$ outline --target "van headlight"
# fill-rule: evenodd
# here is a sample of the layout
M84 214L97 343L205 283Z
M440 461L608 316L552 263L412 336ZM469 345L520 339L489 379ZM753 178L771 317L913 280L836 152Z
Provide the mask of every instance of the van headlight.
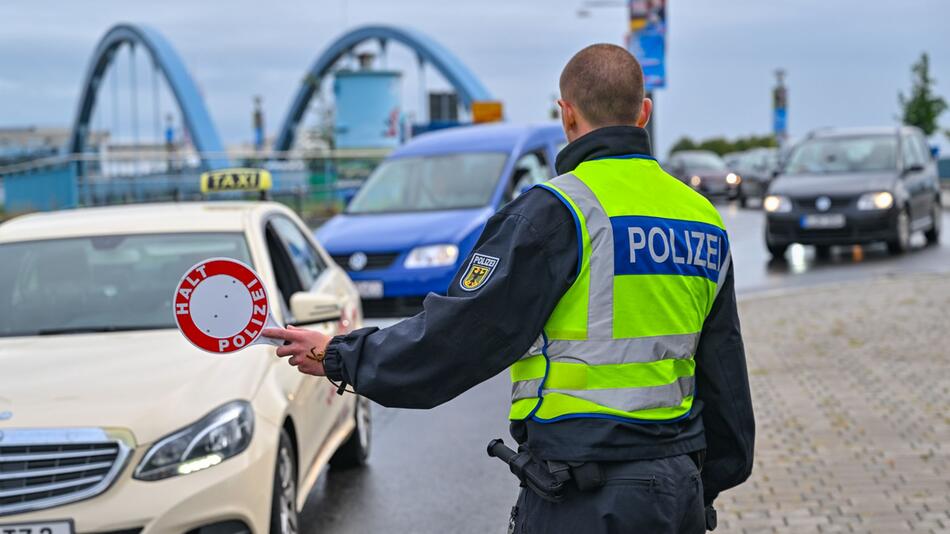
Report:
M160 440L149 449L134 472L134 478L147 481L154 481L180 475L185 475L211 467L244 451L250 443L253 432L254 422L253 410L247 401L233 401L216 409L198 421Z
M766 212L775 213L783 213L790 212L792 208L791 200L788 197L779 195L767 195L763 202L763 207Z
M736 185L740 183L741 183L741 177L738 175L734 173L729 173L726 177L726 182L730 185Z
M894 203L894 196L888 191L862 194L859 198L857 204L858 209L863 210L885 210L891 208Z
M454 265L458 257L458 247L453 244L441 244L418 247L411 250L404 263L405 268L417 268L436 267Z

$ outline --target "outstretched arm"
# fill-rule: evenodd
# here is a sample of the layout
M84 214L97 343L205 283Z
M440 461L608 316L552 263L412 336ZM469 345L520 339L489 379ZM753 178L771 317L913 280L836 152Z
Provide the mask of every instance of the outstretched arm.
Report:
M547 318L572 282L576 268L576 233L570 213L547 191L536 189L525 194L491 218L470 256L463 261L445 296L431 294L427 296L421 313L386 329L363 329L333 339L326 348L325 372L330 378L348 383L359 393L383 405L410 408L429 408L445 402L505 369L522 356L539 335ZM319 351L328 340L314 336L312 341L279 348L278 355L292 355L291 364L296 364L306 373L310 368L323 375L324 368L313 365L305 353L314 345ZM267 337L281 337L280 332L266 331Z

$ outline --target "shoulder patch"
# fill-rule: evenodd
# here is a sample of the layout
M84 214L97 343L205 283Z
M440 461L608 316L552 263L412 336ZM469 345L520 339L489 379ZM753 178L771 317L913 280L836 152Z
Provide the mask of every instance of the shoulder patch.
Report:
M493 257L478 253L473 256L460 281L460 288L466 291L475 291L484 285L490 277L500 262L499 258Z

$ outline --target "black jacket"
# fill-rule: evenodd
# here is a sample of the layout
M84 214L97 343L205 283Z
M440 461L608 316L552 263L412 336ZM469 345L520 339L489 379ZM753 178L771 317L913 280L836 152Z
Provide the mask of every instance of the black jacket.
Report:
M330 378L351 384L357 392L387 407L430 408L445 402L511 366L537 338L558 301L575 280L578 244L572 215L552 193L535 187L498 211L488 222L472 253L500 259L487 280L475 291L463 291L460 282L471 255L444 295L428 294L421 313L386 329L367 328L334 338L327 350L326 369ZM754 423L744 353L736 307L732 267L705 323L697 352L696 395L689 417L673 423L629 423L606 419L570 419L552 423L512 421L511 435L542 459L569 461L610 461L658 458L707 449L703 478L707 502L711 502L719 492L743 482L751 472L753 451ZM557 157L557 172L568 173L583 161L600 157L650 153L646 131L631 127L610 127L597 130L566 146Z

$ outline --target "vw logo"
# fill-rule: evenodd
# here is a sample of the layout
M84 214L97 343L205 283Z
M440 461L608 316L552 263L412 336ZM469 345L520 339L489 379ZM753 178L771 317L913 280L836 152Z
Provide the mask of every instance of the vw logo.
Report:
M820 211L827 211L831 206L832 202L830 198L826 196L822 196L817 198L815 204L816 208Z
M349 257L348 264L352 271L360 271L366 267L368 259L365 253L360 252L356 252Z

